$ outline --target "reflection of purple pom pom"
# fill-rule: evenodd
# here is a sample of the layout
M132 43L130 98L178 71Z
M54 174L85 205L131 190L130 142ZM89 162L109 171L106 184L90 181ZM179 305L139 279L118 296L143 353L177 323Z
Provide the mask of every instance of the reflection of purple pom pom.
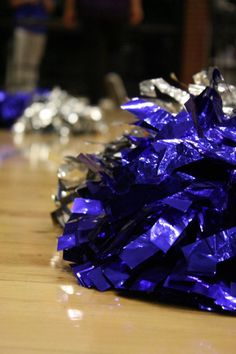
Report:
M63 235L59 238L58 249L64 250L64 259L72 262L72 269L80 284L103 291L111 288L133 292L149 293L158 299L183 304L187 304L211 311L236 311L236 224L235 217L236 193L236 118L227 116L223 113L221 99L213 82L212 86L207 88L198 96L191 96L182 111L175 116L150 102L138 99L134 99L123 107L138 117L136 124L148 133L141 136L127 136L117 150L110 144L102 156L82 156L79 160L87 164L89 171L85 185L77 191L71 215L65 226Z

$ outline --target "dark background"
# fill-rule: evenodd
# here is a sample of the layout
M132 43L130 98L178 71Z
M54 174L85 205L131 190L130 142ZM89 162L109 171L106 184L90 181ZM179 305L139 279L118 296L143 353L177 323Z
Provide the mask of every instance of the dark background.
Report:
M141 80L161 76L165 78L169 77L170 72L175 72L176 76L181 78L181 62L183 66L183 45L186 34L186 27L184 27L187 0L143 0L145 18L142 24L136 27L127 26L122 44L121 57L123 77L129 96L138 94L138 84ZM57 0L57 8L49 23L48 41L45 55L40 69L40 86L49 88L58 85L72 93L77 94L81 93L80 83L83 57L81 53L81 27L74 31L65 30L61 20L63 9L63 0ZM208 60L206 61L207 65L218 64L217 57L223 53L227 58L227 48L236 48L236 0L224 0L227 3L235 6L235 11L230 11L226 9L218 8L216 0L209 0L209 19L210 23L209 30L206 34L209 38L209 42L207 50ZM13 26L11 12L6 0L0 0L0 88L4 88L4 81L7 53L12 33ZM220 63L223 71L236 81L236 64L231 67L227 67L227 59ZM208 0L196 0L192 2L193 12L190 16L194 16L194 5ZM185 60L186 65L192 64ZM191 49L191 38L190 40L190 51ZM236 54L232 54L236 59ZM197 21L201 21L200 17Z
M137 93L138 83L141 79L161 76L168 76L172 70L178 75L180 67L180 55L183 15L183 0L144 0L143 3L145 15L145 20L141 25L135 28L127 26L122 46L121 57L123 67L124 79L129 94L133 95ZM49 26L47 49L41 66L40 87L51 87L58 85L72 93L79 94L80 90L79 84L81 75L82 59L80 47L81 47L81 31L80 27L75 31L67 31L63 26L61 20L63 1L57 1L57 6L56 11L50 21ZM13 25L10 10L6 0L1 0L0 9L0 87L3 89L6 63L6 55L11 37Z

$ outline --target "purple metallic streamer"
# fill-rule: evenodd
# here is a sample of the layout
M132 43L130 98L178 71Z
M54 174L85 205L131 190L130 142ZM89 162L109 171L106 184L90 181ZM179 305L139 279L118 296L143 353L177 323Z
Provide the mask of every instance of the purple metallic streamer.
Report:
M203 310L236 313L236 225L235 216L236 194L236 121L234 116L227 116L223 113L221 97L217 90L217 85L222 79L220 74L216 69L212 74L211 86L207 87L199 96L191 96L184 109L175 115L168 112L151 102L135 98L122 107L137 117L136 126L140 127L145 134L124 136L121 144L114 142L107 146L103 154L97 155L81 156L80 162L85 163L89 171L85 184L76 190L70 217L58 242L58 249L64 251L64 259L72 263L72 269L81 286L96 288L101 291L110 289L148 294L161 301L193 306Z

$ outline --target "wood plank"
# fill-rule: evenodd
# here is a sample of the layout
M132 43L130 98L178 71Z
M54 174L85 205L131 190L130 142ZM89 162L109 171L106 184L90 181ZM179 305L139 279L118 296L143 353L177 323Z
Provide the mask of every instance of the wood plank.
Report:
M162 353L215 354L235 354L236 338L235 318L214 314L122 297L112 291L101 293L80 287L72 275L63 264L56 250L56 239L61 230L52 224L49 214L54 207L50 197L56 186L56 169L63 155L69 152L76 154L79 150L88 149L86 142L92 137L83 137L73 138L67 145L61 146L56 136L28 136L20 143L15 142L11 134L0 132L1 147L13 151L1 162L0 169L0 317L0 353L7 354L47 353L51 354L58 353L100 354L123 353L146 354ZM111 139L124 129L124 125L114 125L110 133L94 138L98 142ZM95 149L98 147L90 145L89 149Z

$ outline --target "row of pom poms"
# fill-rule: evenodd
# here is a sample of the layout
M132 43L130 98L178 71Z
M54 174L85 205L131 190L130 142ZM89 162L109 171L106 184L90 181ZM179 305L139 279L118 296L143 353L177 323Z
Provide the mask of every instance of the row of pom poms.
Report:
M35 132L53 132L63 136L67 136L71 134L76 134L96 132L103 132L106 127L100 107L91 105L86 97L75 97L64 91L59 88L55 88L52 90L37 90L31 93L25 93L21 92L12 94L2 91L0 93L0 127L8 128L12 127L13 132L19 134Z

